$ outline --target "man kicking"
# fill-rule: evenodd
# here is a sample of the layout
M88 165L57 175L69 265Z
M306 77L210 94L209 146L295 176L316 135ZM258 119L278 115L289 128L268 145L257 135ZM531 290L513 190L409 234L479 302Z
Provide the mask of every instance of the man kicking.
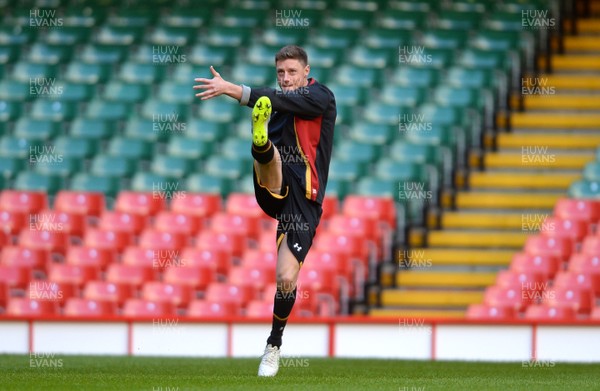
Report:
M258 376L275 376L278 371L283 331L296 299L296 284L301 266L311 246L316 229L320 221L332 150L334 127L337 113L334 95L327 87L308 77L310 69L306 52L299 46L289 45L279 50L275 57L277 80L280 90L269 88L253 88L228 82L211 66L212 79L200 78L194 80L200 83L193 88L205 90L197 95L204 101L224 94L239 101L240 105L252 106L252 144L251 151L254 158L254 185L257 202L266 214L278 220L278 226L276 239L278 251L276 270L277 290L274 300L272 328L258 371Z

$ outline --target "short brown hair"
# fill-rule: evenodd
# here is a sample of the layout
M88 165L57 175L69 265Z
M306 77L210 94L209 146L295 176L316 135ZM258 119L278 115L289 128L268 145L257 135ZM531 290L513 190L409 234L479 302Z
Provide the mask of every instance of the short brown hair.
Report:
M288 59L294 59L299 60L305 67L308 63L308 57L306 51L302 48L296 45L286 45L278 51L275 57L275 63Z

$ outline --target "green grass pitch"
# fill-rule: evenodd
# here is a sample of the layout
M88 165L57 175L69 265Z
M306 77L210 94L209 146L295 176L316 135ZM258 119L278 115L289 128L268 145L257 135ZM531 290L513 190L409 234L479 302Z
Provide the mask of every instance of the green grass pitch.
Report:
M274 378L257 378L256 373L259 359L238 359L127 357L101 357L58 355L35 360L28 355L0 355L0 390L150 390L159 391L212 390L390 390L397 391L466 390L596 390L600 389L600 364L584 364L548 363L541 366L529 366L527 362L503 363L476 363L351 359L294 358L283 358L279 374Z

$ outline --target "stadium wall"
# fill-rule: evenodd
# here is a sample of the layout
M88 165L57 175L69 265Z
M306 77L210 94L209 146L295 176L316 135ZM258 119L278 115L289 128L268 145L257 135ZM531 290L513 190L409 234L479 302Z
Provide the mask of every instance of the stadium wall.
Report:
M520 361L528 365L532 362L600 362L600 322L593 321L575 323L513 321L488 323L479 321L410 319L333 318L324 320L295 319L286 329L283 354L289 357L323 357L478 361ZM71 319L48 317L35 319L21 318L3 318L0 322L0 353L20 354L37 353L52 354L217 357L256 357L263 349L270 325L269 321L238 318L193 320L186 318L135 319L111 318L93 319L75 318Z

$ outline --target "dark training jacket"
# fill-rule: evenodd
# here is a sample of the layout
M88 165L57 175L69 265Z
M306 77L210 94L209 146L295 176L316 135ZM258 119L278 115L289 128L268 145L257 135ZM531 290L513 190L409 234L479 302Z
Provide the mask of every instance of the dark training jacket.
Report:
M306 198L321 204L323 200L326 188L334 138L334 128L337 114L335 98L333 94L326 86L319 83L314 78L308 78L308 85L289 92L268 88L251 88L243 86L244 91L240 103L252 107L261 96L267 96L271 101L273 110L268 127L269 138L278 149L280 153L283 165L288 165L295 178L304 187Z

